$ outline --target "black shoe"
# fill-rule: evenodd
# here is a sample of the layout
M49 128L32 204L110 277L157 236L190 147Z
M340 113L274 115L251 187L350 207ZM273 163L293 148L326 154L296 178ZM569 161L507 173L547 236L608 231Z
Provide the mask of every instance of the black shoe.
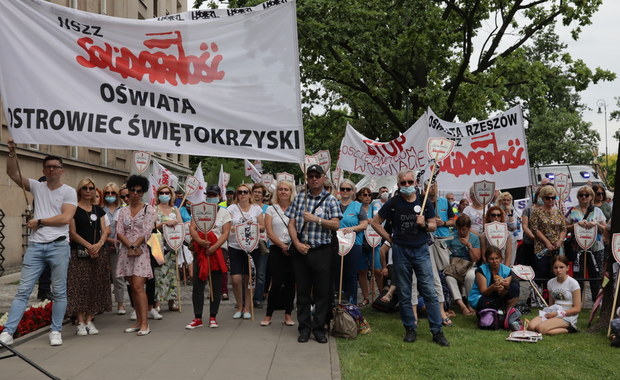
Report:
M415 342L417 338L417 332L415 328L413 327L409 328L405 327L406 331L405 335L403 339L404 342L411 343Z
M325 333L314 333L315 338L318 343L327 343L328 341L328 339Z
M262 309L263 307L263 303L261 302L254 302L254 308L258 309Z
M301 343L305 343L309 341L309 333L300 333L299 337L298 338L298 342Z
M450 345L450 344L445 337L442 331L438 331L440 332L433 333L433 342L434 342L441 346L445 346L446 347Z

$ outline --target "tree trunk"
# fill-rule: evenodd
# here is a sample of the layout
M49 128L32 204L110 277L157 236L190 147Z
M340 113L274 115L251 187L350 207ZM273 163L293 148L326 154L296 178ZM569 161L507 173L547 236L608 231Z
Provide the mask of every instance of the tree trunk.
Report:
M605 253L606 271L612 275L610 277L612 281L604 288L603 302L601 308L601 313L597 323L593 325L594 326L588 330L591 332L597 332L603 330L606 334L612 315L612 306L614 302L615 288L616 280L613 276L612 266L615 261L610 249L608 247ZM612 215L611 235L620 232L620 204L620 200L615 200L613 204ZM616 163L616 175L614 187L614 191L617 192L620 187L620 159ZM616 302L616 308L620 306L620 303ZM619 142L619 150L620 148L620 140Z

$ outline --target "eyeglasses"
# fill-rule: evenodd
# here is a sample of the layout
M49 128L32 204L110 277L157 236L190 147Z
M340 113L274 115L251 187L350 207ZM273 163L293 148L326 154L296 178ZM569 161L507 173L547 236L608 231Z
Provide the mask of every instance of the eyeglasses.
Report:
M492 213L488 215L491 215L489 216L493 218L494 217L500 217L503 215L500 213Z
M119 195L120 198L123 199L127 198L127 195Z
M80 188L82 189L80 190L85 191L94 191L95 189L95 187L84 186Z
M332 187L330 186L326 186L323 188L327 191L331 191Z
M366 196L370 197L371 195L372 194L365 193L364 194L360 194L360 196L362 196L366 197Z
M578 197L582 198L586 198L590 197L590 194L587 193L583 194L585 193L582 193L578 194Z
M104 195L116 195L116 192L110 191L106 191L108 192L104 192Z
M59 170L63 168L63 166L53 165L45 165L44 168L50 170Z
M340 191L343 192L347 192L352 191L352 188L350 188L340 187Z
M160 191L159 194L162 195L169 195L172 193L169 191Z
M413 180L404 180L399 182L400 186L409 186L414 184L416 182Z
M239 195L248 194L251 192L248 190L237 190L237 194Z
M131 187L133 188L128 188L128 191L132 193L143 194L144 192L144 190L142 188L138 189Z
M308 174L307 177L309 179L319 179L323 176L320 174Z
M597 192L596 195L599 196L603 196L606 194L603 192Z
M548 197L544 197L544 199L549 200L555 200L556 198L556 196L546 196Z

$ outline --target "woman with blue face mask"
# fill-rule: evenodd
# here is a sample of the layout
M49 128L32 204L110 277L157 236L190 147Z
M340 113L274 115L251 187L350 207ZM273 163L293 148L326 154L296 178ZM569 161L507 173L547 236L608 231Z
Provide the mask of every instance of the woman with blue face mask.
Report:
M121 205L119 194L119 186L113 182L106 184L103 190L104 201L103 202L103 208L106 213L106 221L109 225L110 229L110 233L106 240L105 249L107 250L110 264L110 270L112 275L114 288L114 297L117 304L117 314L122 315L126 314L126 310L124 304L124 297L125 279L122 277L117 277L116 273L118 258L117 244L119 244L116 237L116 223L117 215L120 209Z
M177 253L164 244L165 254L165 262L159 267L155 268L156 288L156 305L163 301L168 301L168 307L170 311L178 311L178 284L176 280ZM162 185L157 190L156 210L158 218L156 228L163 233L163 225L174 226L178 223L182 223L182 219L179 210L174 206L175 196L174 191L169 185Z

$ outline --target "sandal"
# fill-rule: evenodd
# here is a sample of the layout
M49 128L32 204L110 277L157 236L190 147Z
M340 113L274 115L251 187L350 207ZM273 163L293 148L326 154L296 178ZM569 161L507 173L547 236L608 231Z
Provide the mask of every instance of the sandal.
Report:
M392 294L388 292L382 298L381 296L381 301L385 303L390 303L392 299Z
M168 303L168 307L169 311L179 311L179 308L176 302L177 301L171 300Z
M364 307L366 306L371 302L367 299L363 299L363 301L359 303L358 302L358 307Z
M442 325L448 327L452 327L453 325L453 323L450 318L446 318L442 319Z

